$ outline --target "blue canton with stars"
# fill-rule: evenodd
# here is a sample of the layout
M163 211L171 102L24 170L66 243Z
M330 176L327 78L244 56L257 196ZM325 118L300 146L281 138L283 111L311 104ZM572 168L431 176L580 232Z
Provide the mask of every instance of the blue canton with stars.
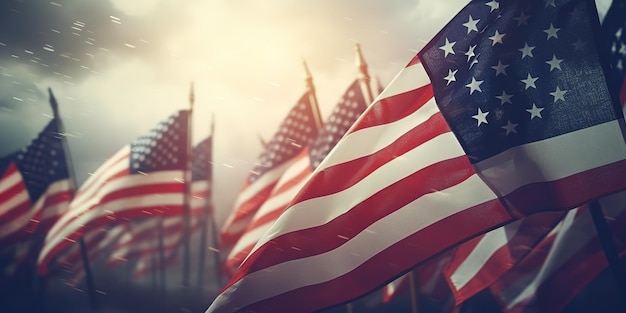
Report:
M321 162L367 107L368 105L365 101L359 80L355 80L346 91L334 109L317 137L311 145L309 153L312 167L316 168Z
M256 165L248 177L249 183L253 182L268 171L280 165L294 157L315 138L318 132L317 126L314 117L314 111L318 108L313 108L310 99L310 95L307 91L299 100L282 122L278 131L268 143L260 156Z
M58 126L56 120L51 120L44 130L27 146L20 150L0 159L0 169L3 173L10 163L14 162L19 170L22 176L32 203L36 202L46 190L51 183L69 178L69 174L65 158L62 141L63 139L62 135L58 130Z
M472 163L476 163L516 146L542 140L617 119L616 108L611 99L596 49L594 30L598 28L595 7L587 1L563 0L482 1L471 1L419 54L431 80L436 100L440 110L460 142Z
M130 168L132 174L145 173L167 170L184 170L186 166L186 159L188 139L188 119L189 111L185 110L181 110L160 123L150 131L148 135L142 136L131 143Z

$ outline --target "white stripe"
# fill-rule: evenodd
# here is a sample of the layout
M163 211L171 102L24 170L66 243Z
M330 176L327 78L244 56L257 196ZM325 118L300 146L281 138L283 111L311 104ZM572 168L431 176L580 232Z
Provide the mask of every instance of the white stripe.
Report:
M252 220L253 222L263 217L268 213L285 206L296 196L298 192L305 183L307 179L304 179L287 190L285 190L281 193L269 198L259 209ZM311 176L309 174L307 178Z
M98 197L98 193L101 193L101 189L109 183L108 181L114 176L125 171L128 171L129 163L128 157L118 159L118 162L111 164L104 171L99 171L93 176L90 177L89 182L80 187L72 201L70 212L73 212L78 207L88 207L94 203L94 199ZM127 176L123 175L115 179L117 179ZM104 167L100 168L104 170Z
M0 181L0 194L3 193L8 192L6 191L19 183L23 181L22 175L21 174L19 170L14 171L11 175L6 177L1 177L0 175L1 180Z
M626 146L620 125L618 121L612 121L541 141L527 144L510 149L474 165L483 178L503 195L507 195L522 186L532 183L557 180L571 175L626 159Z
M326 168L358 158L369 155L386 147L397 139L428 119L439 111L434 98L432 98L415 112L408 116L392 123L365 128L348 134L342 138L341 145L337 145L322 162L314 172L318 172Z
M28 194L26 190L25 190L13 195L6 201L0 204L0 215L6 214L7 213L13 210L24 203L28 203L30 202Z
M228 255L227 259L231 259L233 258L244 249L249 247L257 243L262 236L270 227L273 223L266 223L246 232L237 242Z
M302 152L299 156L289 168L287 168L283 175L279 179L274 190L278 189L287 182L293 179L299 175L304 171L311 167L310 160L307 154L302 154Z
M270 170L266 172L255 181L242 191L238 196L234 207L237 208L247 201L248 201L266 187L275 183L289 166L293 163L293 159L283 163L279 166L275 167Z
M274 225L259 242L260 245L283 234L322 225L350 210L354 206L362 202L377 192L422 169L435 163L464 155L463 151L453 133L447 132L424 143L402 155L398 156L380 167L349 188L333 194L303 201L295 204L285 211Z
M450 277L451 281L457 290L461 289L478 274L488 260L492 257L495 252L507 244L510 238L516 234L522 221L521 219L515 222L491 231L483 236L479 242Z
M496 199L495 195L476 174L465 181L448 189L431 193L423 196L410 203L404 207L378 220L344 244L331 251L305 258L292 260L250 273L222 293L211 306L208 311L215 307L219 307L220 311L227 312L305 286L322 283L335 279L353 270L358 266L405 238L445 218L475 205ZM335 265L330 268L328 264Z

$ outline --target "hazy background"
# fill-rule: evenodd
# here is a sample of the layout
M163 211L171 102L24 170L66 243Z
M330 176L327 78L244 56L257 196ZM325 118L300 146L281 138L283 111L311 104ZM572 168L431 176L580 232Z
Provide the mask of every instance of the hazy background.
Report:
M0 3L0 156L29 144L51 117L46 88L51 87L58 100L69 141L78 181L82 181L112 154L176 110L187 108L190 82L195 82L196 102L193 119L193 143L198 142L208 135L211 113L215 116L215 183L218 220L224 219L244 179L262 149L259 137L270 139L283 118L305 89L302 59L306 60L313 76L322 115L326 117L356 75L354 45L360 43L371 74L385 86L432 36L462 7L466 0L430 1L323 0L265 1L242 0L228 1L121 0L98 1L72 0L63 1L6 0Z

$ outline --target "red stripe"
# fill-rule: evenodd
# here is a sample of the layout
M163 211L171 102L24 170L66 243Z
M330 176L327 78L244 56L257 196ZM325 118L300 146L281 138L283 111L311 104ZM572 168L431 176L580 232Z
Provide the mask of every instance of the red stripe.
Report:
M355 206L348 212L321 226L302 230L282 235L272 240L252 253L234 279L239 279L244 273L252 272L293 259L299 259L323 253L332 250L346 242L346 239L337 236L351 238L373 223L401 208L412 201L436 190L443 190L460 183L475 174L465 155L456 158L433 164L390 185ZM300 249L283 250L279 247L290 247L295 246Z
M433 96L433 92L431 84L406 92L383 99L373 104L356 123L350 133L355 132L359 130L390 123L400 120L412 114L425 105Z
M606 195L607 191L620 190L626 189L626 180L622 179L626 176L626 160L622 160L617 162L572 175L565 178L554 181L534 183L525 185L519 188L505 197L505 200L515 204L514 206L520 208L519 214L524 216L543 211L552 211L560 209L570 209L583 205L590 199L596 199Z
M413 266L426 260L439 252L487 229L491 229L511 221L511 218L498 200L494 200L467 209L430 226L398 242L371 258L351 272L325 283L298 288L282 294L250 305L240 309L241 312L253 311L258 312L290 312L313 311L328 307L329 304L338 304L358 298L363 294L377 287L381 287L408 270Z

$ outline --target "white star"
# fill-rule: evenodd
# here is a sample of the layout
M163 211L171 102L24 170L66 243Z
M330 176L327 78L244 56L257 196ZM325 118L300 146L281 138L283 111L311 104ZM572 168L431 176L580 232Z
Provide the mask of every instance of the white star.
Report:
M531 17L526 15L524 15L526 14L522 11L519 16L514 18L518 23L518 26L524 25L528 25L528 19Z
M564 94L569 91L567 90L559 90L561 89L557 86L555 91L548 93L554 97L554 103L555 103L559 100L565 101L564 100Z
M539 78L537 77L533 77L529 74L527 74L527 78L523 80L521 80L525 85L525 90L531 87L536 89L535 81Z
M500 127L506 130L506 136L507 136L511 133L517 133L516 127L520 124L511 123L510 119L508 122L507 120L507 125Z
M499 3L496 1L492 0L492 1L486 3L486 5L490 7L490 12L492 12L497 9L499 8Z
M470 83L464 86L470 88L470 95L475 91L483 92L482 91L479 85L483 83L483 81L477 81L473 76L472 79L471 83Z
M503 90L503 91L502 95L498 96L496 96L500 101L501 103L499 104L503 105L504 103L508 103L512 104L511 99L513 95L507 94L506 91Z
M449 42L448 38L445 39L446 43L442 46L438 48L442 50L445 52L444 57L447 57L449 53L450 54L455 54L455 53L452 47L453 47L456 42Z
M456 81L455 75L458 71L458 69L453 71L450 68L448 74L444 79L448 82L447 83L446 85L449 85L451 82Z
M496 43L498 43L502 44L502 41L503 37L507 34L500 34L498 30L496 30L494 35L488 38L491 40L492 40L492 46L495 46Z
M622 43L621 43L619 51L618 51L621 55L626 56L626 44Z
M477 24L480 20L481 19L474 20L470 14L468 22L461 24L467 28L467 34L470 34L471 31L475 31L478 32L477 25Z
M467 59L468 63L469 61L471 58L471 57L475 56L474 50L476 47L476 45L472 46L470 46L468 47L468 51L464 54L468 57Z
M545 7L552 6L552 7L556 7L555 2L555 0L545 0L545 3L546 1Z
M531 109L527 109L525 110L531 114L530 118L531 120L536 117L541 118L542 118L541 113L542 110L544 110L544 108L538 108L533 102L533 105Z
M502 64L500 60L499 60L497 65L490 68L493 68L496 72L497 73L494 75L498 76L500 74L507 75L506 72L506 68L510 65L506 64Z
M479 126L483 123L488 124L488 122L486 118L489 113L490 112L482 112L480 108L478 108L478 110L477 114L472 116L473 118L477 120L477 126Z
M623 70L623 63L621 59L620 58L617 62L616 66L620 71Z
M525 42L525 44L523 48L517 50L520 51L522 54L521 59L525 59L523 58L527 56L531 57L534 57L532 51L534 48L535 50L535 46L528 46L527 42Z
M561 70L560 63L564 60L562 59L558 59L557 60L556 55L553 54L553 56L551 60L544 62L550 65L550 72L554 69L556 69Z
M620 39L621 36L623 31L623 28L619 28L616 32L615 35L616 39Z
M551 22L549 29L543 30L547 35L547 40L548 40L553 37L553 38L558 39L558 34L557 34L560 29L561 28L555 28Z

